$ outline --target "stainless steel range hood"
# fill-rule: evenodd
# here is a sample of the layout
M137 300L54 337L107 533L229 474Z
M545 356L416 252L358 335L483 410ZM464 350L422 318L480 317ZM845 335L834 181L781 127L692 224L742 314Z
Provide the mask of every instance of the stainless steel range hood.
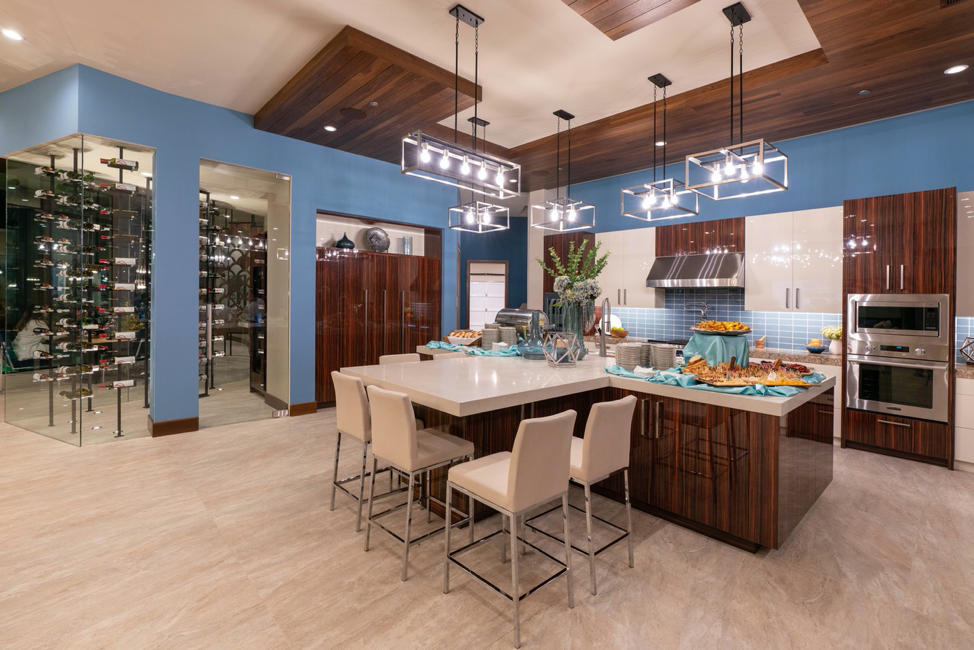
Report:
M646 286L652 288L744 288L744 253L715 253L659 257L654 262L646 281Z

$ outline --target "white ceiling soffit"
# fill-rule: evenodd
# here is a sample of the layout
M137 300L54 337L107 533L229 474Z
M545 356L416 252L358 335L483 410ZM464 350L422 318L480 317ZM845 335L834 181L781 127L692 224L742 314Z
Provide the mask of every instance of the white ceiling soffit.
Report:
M26 39L20 43L0 37L0 92L78 62L170 93L253 114L347 24L452 71L454 60L454 20L447 12L456 0L174 0L120 4L111 0L90 0L81 3L58 0L5 0L0 6L0 26L18 30ZM487 138L509 148L551 134L556 126L552 111L563 108L575 114L578 126L649 102L653 93L646 76L662 71L674 82L669 91L675 94L726 78L728 72L729 24L720 11L733 0L704 0L619 40L611 40L560 0L464 0L464 4L487 19L480 33L480 78L485 98L478 113L490 122ZM746 0L745 5L755 19L745 26L745 68L752 70L820 47L796 0ZM473 30L461 24L461 75L473 79Z

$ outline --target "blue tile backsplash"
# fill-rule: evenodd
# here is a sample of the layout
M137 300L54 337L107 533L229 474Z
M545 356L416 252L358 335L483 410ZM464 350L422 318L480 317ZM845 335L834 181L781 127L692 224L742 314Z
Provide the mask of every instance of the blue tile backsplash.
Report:
M841 313L827 313L764 312L744 310L744 289L666 289L663 309L612 307L612 313L618 316L631 336L659 340L688 339L692 333L689 328L701 320L699 311L686 311L685 307L694 307L696 303L706 303L709 307L706 318L711 320L738 321L749 324L753 332L747 336L752 341L766 334L766 348L801 351L812 338L820 338L826 346L828 342L821 334L821 329L827 325L841 324ZM956 318L956 351L967 337L974 337L974 318ZM956 357L958 365L965 362L958 350Z

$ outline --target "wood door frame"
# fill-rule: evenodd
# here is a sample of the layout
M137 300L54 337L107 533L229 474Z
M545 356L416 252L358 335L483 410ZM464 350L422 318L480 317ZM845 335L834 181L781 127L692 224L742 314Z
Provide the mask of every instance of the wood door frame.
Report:
M466 273L466 286L467 290L465 294L464 309L463 314L468 328L470 327L469 318L470 288L471 264L475 263L504 264L505 289L504 300L505 307L508 303L509 295L509 282L510 278L509 269L509 260L467 260Z

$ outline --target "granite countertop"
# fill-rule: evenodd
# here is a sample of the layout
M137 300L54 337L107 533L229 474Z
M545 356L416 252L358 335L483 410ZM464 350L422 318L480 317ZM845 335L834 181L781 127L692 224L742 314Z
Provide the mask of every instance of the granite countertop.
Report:
M367 384L408 394L415 403L461 417L609 387L616 387L644 393L775 416L784 415L836 385L835 378L829 377L821 383L790 397L751 396L695 390L611 375L605 371L605 366L614 365L615 360L589 355L574 367L553 368L544 362L512 357L474 356L433 361L341 368L341 372L359 377Z
M841 366L841 355L836 355L827 353L819 354L811 354L806 351L784 350L768 348L759 349L752 347L749 352L750 359L780 359L787 362L816 365L824 365Z

